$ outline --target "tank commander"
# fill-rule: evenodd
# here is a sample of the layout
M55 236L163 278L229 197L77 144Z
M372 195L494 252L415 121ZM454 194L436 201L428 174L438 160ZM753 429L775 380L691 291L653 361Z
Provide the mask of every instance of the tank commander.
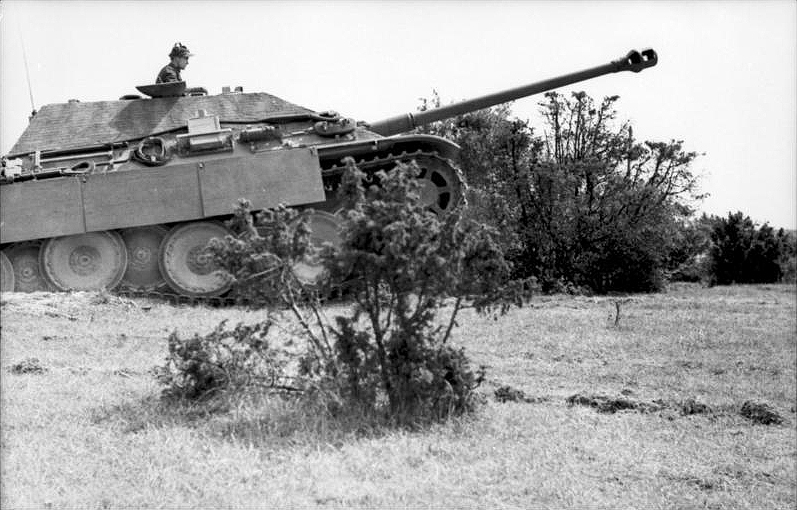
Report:
M189 51L187 47L178 42L173 47L169 55L171 62L163 67L159 73L156 80L156 84L176 82L182 81L180 72L185 69L188 64L188 58L194 55Z

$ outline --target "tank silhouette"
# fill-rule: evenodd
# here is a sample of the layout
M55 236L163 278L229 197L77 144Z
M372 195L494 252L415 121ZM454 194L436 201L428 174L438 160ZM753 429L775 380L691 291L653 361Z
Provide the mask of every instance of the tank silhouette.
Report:
M139 291L171 290L183 296L218 296L229 290L230 282L212 266L202 250L211 238L229 233L221 220L229 217L239 197L248 199L256 211L282 205L307 209L315 243L337 240L338 208L335 191L345 167L344 158L351 156L366 174L393 168L399 162L415 161L420 169L422 203L440 215L452 210L462 201L463 185L455 162L460 147L438 136L406 133L422 125L615 72L640 70L657 64L657 54L651 49L630 53L610 63L436 109L402 115L370 123L358 122L331 112L315 112L266 93L246 93L225 87L220 95L209 95L201 88L187 89L184 82L136 87L148 97L127 94L117 101L79 102L44 105L4 159L0 181L0 286L3 291L112 289L119 286ZM296 268L300 276L312 281L319 269L309 262Z

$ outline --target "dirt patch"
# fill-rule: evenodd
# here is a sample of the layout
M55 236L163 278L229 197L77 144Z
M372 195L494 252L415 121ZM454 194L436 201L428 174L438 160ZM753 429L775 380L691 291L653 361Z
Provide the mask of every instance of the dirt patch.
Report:
M678 365L684 368L692 370L696 369L700 369L703 368L703 363L699 361L689 360L686 360L678 362Z
M703 491L710 491L718 489L721 485L720 480L713 478L706 478L697 476L674 474L664 474L663 477L670 480L691 486Z
M633 410L641 412L654 412L664 410L667 406L663 402L656 400L648 402L630 398L626 396L616 397L604 395L590 395L576 394L566 398L566 403L571 406L576 405L581 405L591 407L602 413L612 414L622 410Z
M755 423L764 425L779 424L783 423L784 418L769 405L763 402L747 401L741 406L740 414L744 417L749 419Z
M41 341L45 342L56 341L63 341L68 340L68 336L52 335L44 335L41 337Z
M521 390L512 387L508 385L498 387L494 392L495 400L501 403L510 402L541 403L548 400L546 397L532 397L528 396Z
M13 364L9 366L9 371L13 374L40 374L48 371L48 368L43 365L38 358L26 358L21 361Z
M685 416L699 414L711 414L713 411L709 406L696 400L693 398L689 398L681 402L680 402L678 406L680 409L681 414Z
M682 401L672 401L668 402L658 399L647 401L640 400L629 397L630 392L624 392L622 396L576 394L566 398L566 403L571 406L578 405L591 407L602 413L612 414L624 410L632 410L645 413L664 411L679 411L682 416L701 415L707 415L711 418L736 413L730 409L714 408L693 398L688 398ZM768 425L775 425L783 423L785 419L771 405L761 402L745 401L738 413L757 424ZM667 419L673 419L672 413Z

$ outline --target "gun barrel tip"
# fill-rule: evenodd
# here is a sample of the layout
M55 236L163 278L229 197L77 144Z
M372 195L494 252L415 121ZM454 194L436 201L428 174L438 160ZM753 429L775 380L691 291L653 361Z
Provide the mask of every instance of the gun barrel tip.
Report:
M651 65L655 65L658 61L658 57L657 53L654 49L650 48L645 48L640 53L645 61Z

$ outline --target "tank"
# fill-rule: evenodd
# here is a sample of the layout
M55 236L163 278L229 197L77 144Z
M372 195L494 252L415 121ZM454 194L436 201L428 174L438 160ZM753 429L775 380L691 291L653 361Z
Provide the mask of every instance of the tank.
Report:
M615 72L640 70L657 64L657 53L651 49L632 52L607 64L431 110L405 114L373 122L359 122L332 111L315 112L267 93L245 93L239 86L211 96L203 88L187 88L184 82L136 87L142 94L122 96L118 101L81 102L76 100L41 107L3 161L0 179L0 290L30 291L124 289L139 292L172 292L182 296L204 297L224 295L230 288L230 281L214 268L203 251L209 240L229 233L222 221L229 218L239 198L247 198L256 211L282 204L306 210L315 243L336 242L340 208L335 192L345 167L344 159L351 156L366 174L394 168L397 163L415 161L420 168L421 196L425 206L439 214L446 214L463 201L464 185L456 165L459 146L441 137L410 133L415 127ZM296 271L312 281L319 269L309 262Z

